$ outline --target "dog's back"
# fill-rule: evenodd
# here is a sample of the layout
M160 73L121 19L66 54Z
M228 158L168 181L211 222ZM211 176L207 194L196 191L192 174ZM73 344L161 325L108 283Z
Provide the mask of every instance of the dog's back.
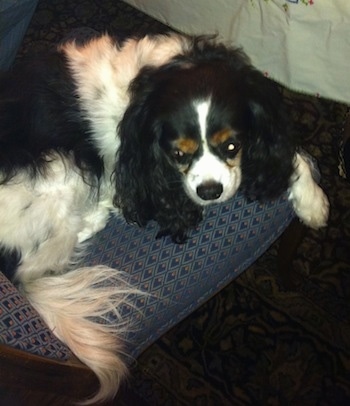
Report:
M2 182L6 182L21 169L31 172L33 176L45 168L47 155L54 151L58 151L64 154L72 153L79 168L87 168L98 175L102 170L102 165L99 161L96 149L88 140L88 124L82 117L81 109L76 94L76 87L68 69L65 56L60 52L53 52L45 56L36 57L18 64L12 71L2 74L0 78L0 178Z

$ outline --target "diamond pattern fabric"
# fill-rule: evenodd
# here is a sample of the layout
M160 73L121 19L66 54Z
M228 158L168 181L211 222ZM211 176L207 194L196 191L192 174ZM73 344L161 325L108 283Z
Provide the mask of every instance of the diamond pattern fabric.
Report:
M132 322L132 331L125 337L128 347L128 354L135 358L154 341L235 278L258 258L284 230L294 216L292 208L284 196L279 199L263 204L255 202L247 202L243 196L239 194L228 203L212 206L205 214L205 219L191 234L186 244L175 244L168 238L156 239L158 228L153 222L145 230L129 224L120 218L112 218L107 227L94 238L90 251L85 259L84 265L104 264L125 272L128 277L129 282L150 295L143 297L135 297L135 307L124 307L123 312Z
M27 301L4 275L0 271L0 343L8 345L14 348L28 352L37 355L55 359L66 360L71 356L70 350L55 337L47 327L37 313Z
M205 219L191 234L186 244L174 244L169 238L155 239L158 229L156 224L152 223L144 229L128 224L121 218L112 218L106 227L91 240L91 245L83 265L92 265L103 264L124 271L128 278L128 282L147 292L147 296L133 297L133 306L126 306L122 309L125 319L130 320L130 332L124 337L127 347L127 360L131 362L152 343L169 329L174 326L240 274L262 254L283 231L294 216L293 210L285 197L263 204L255 202L247 202L240 194L229 202L209 208L205 214ZM69 350L54 337L28 302L4 276L0 273L0 342L31 353L57 359L67 359L70 355Z

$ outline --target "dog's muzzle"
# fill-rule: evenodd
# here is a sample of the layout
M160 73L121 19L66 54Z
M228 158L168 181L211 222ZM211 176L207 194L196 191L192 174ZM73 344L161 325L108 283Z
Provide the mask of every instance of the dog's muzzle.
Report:
M219 198L223 192L223 186L221 183L213 182L215 181L211 181L202 184L197 187L197 195L203 200L207 200L205 201L211 200L215 200Z

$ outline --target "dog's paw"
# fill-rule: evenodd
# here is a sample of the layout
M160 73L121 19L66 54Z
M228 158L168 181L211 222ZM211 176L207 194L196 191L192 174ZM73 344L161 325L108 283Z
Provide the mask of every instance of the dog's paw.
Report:
M289 197L292 202L295 213L304 224L311 228L318 229L326 226L329 214L329 201L323 190L315 183L309 185L309 188L303 188L298 185L295 185L291 188Z

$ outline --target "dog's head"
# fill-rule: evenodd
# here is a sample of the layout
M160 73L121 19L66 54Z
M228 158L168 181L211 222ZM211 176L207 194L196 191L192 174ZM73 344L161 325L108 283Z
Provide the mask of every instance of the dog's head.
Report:
M156 219L161 227L172 234L184 234L187 229L197 224L201 217L202 207L212 203L225 201L233 196L240 186L248 196L260 199L277 195L287 188L292 168L293 148L287 136L281 112L281 97L275 85L252 67L243 53L202 39L194 39L189 51L172 59L168 64L156 68L148 67L142 70L131 86L131 102L120 125L121 147L118 155L116 172L117 186L116 204L122 207L127 219L144 224L150 219Z

